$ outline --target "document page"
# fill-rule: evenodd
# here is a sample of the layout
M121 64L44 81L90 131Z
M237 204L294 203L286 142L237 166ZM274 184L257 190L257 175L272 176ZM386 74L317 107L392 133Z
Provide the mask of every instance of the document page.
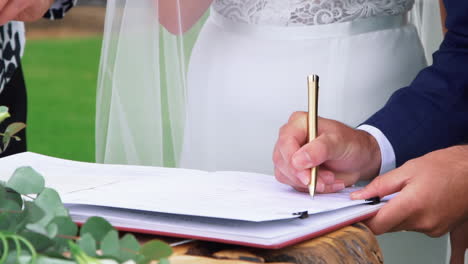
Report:
M7 181L12 175L17 168L24 166L30 166L44 177L46 186L55 189L63 197L65 194L112 184L122 181L134 179L143 176L155 177L174 173L174 169L161 167L136 166L120 165L100 164L74 161L57 158L30 152L25 152L19 154L13 155L0 159L0 180ZM179 169L176 173L191 175L205 173L200 171Z
M32 153L13 155L11 159L0 159L0 170L13 172L17 166L29 165L43 174L46 179L46 185L56 189L61 195L64 203L94 205L182 215L186 215L258 222L285 219L298 218L298 213L305 212L312 214L329 211L364 203L364 201L353 201L349 199L349 193L355 189L347 189L339 193L331 194L318 194L312 199L308 193L301 193L276 181L273 176L244 172L209 172L180 169L123 165L105 165L71 161L53 158ZM2 173L2 180L9 174Z
M225 172L203 173L196 175L181 174L174 168L174 173L159 175L141 175L130 180L124 180L92 189L66 194L63 198L65 203L96 205L156 212L237 220L252 221L265 221L294 218L298 218L298 213L305 212L312 214L328 211L363 203L363 201L353 201L349 199L349 193L354 189L347 189L339 193L331 194L319 194L312 199L309 194L298 192L290 187L277 182L272 176L241 172Z
M121 229L146 233L161 234L168 233L172 236L178 236L186 238L195 238L212 241L220 241L241 244L249 243L261 247L267 247L282 244L288 241L292 244L294 240L303 237L300 241L308 237L314 237L324 232L328 228L345 223L350 220L374 212L380 208L383 204L375 205L359 205L314 215L304 219L299 218L271 221L260 222L242 221L213 218L168 214L152 212L83 205L69 205L73 220L84 223L88 217L99 215L107 219L113 225Z

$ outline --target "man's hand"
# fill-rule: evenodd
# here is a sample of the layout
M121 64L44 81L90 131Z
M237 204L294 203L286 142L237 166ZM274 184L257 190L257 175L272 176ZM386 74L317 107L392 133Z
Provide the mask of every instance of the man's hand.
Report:
M307 186L310 180L310 168L320 165L316 187L316 191L320 193L338 191L352 184L361 179L368 179L378 174L381 161L380 150L376 141L371 135L364 131L356 130L336 121L319 118L318 123L318 137L310 143L306 144L307 140L307 112L296 112L290 118L287 124L282 127L274 150L273 157L276 179L281 182L293 186L296 190L307 191Z
M468 146L457 146L430 153L422 157L409 161L399 168L376 178L362 190L351 194L352 199L365 199L377 196L382 197L397 192L401 192L380 209L375 217L368 220L367 224L375 234L403 230L409 230L421 232L434 237L440 236L468 221L468 201L467 197L468 185Z
M54 0L0 0L0 25L3 25L12 20L24 21L27 22L36 20L42 17L50 7L53 4Z

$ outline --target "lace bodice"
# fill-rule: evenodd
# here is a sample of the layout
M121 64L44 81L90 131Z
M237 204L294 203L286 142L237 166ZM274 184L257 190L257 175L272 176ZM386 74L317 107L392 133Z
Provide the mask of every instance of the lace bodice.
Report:
M213 4L213 8L222 15L237 22L243 22L251 24L273 25L280 26L294 26L315 25L335 23L350 21L356 19L377 16L396 15L401 14L411 9L415 0L215 0Z

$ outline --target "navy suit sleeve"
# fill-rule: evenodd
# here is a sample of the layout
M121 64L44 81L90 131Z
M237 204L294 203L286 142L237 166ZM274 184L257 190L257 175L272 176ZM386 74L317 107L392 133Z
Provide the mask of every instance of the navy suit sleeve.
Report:
M438 51L433 54L433 65L422 70L410 85L395 92L384 107L364 123L379 128L386 136L394 148L397 167L409 160L418 157L435 150L463 143L468 140L468 1L446 0L445 5L447 12L446 26L448 30Z

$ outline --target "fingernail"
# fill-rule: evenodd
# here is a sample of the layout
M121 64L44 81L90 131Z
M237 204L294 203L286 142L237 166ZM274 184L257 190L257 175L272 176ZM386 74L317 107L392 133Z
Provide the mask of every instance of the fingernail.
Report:
M354 200L358 200L361 199L362 195L362 192L360 191L356 191L350 194L350 198Z
M307 172L307 171L303 171L301 172L297 175L299 179L304 185L308 185L310 180L310 173Z
M325 191L325 187L324 183L320 182L318 182L316 187L316 191L322 193Z
M326 184L332 184L334 182L334 178L335 179L333 174L325 173L327 174L323 174L321 177L321 178L324 182Z
M346 186L342 183L336 183L334 184L333 184L332 188L333 192L335 192L343 190L345 187Z
M292 161L293 165L296 169L306 168L312 166L312 161L310 156L307 152L303 151L294 156Z

